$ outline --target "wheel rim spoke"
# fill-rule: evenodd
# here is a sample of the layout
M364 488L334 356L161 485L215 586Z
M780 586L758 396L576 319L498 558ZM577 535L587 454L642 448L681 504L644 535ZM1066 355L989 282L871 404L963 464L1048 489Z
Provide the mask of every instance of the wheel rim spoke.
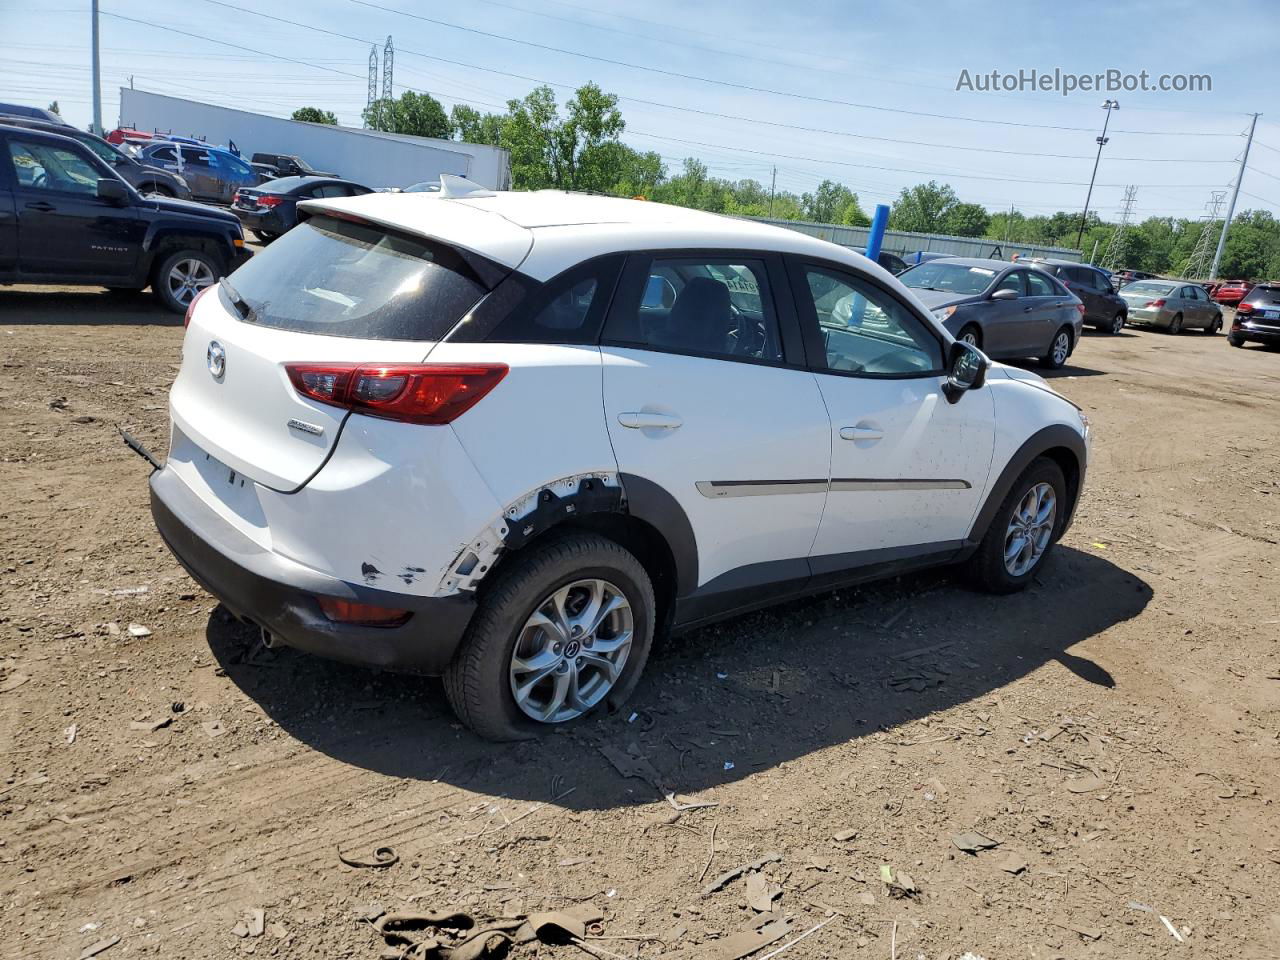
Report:
M508 668L512 696L523 713L538 722L557 723L572 720L604 701L624 672L634 637L634 616L625 594L611 582L594 578L575 581L552 590L535 607L516 636Z
M1004 556L1006 570L1013 576L1022 576L1032 570L1051 543L1056 515L1056 493L1051 484L1041 482L1035 485L1020 499L1012 514L1006 533Z

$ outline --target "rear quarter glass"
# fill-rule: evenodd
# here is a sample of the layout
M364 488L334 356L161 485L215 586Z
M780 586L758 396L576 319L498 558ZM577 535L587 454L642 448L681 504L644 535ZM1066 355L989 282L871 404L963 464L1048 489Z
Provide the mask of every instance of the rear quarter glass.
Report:
M286 233L232 274L220 291L224 304L244 321L281 330L360 339L437 341L486 294L486 287L456 251L439 242L325 216L315 216Z

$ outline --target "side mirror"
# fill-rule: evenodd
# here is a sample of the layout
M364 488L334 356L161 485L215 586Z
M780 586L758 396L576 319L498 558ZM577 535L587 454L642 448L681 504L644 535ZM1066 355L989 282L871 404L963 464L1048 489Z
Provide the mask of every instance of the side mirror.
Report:
M127 186L120 180L108 178L100 178L97 182L96 194L98 198L118 206L126 205L130 197Z
M990 295L990 299L994 301L996 300L1003 301L1014 300L1020 298L1016 291L1006 288L995 291Z
M947 379L941 388L949 403L955 404L967 391L981 388L985 382L985 375L991 361L979 350L970 344L958 341L952 344L949 358Z

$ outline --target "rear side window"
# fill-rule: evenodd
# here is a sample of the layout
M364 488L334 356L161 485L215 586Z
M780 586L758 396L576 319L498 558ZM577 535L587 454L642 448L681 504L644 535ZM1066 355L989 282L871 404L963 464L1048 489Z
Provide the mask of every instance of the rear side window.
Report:
M490 342L580 344L595 343L612 295L624 256L614 255L599 258L576 266L545 283L503 319L486 339Z
M433 341L441 338L485 294L485 287L455 250L432 241L391 232L378 227L318 215L290 230L232 274L223 285L223 298L245 321L284 330L354 338Z
M1049 296L1055 295L1059 292L1055 288L1054 282L1046 276L1036 271L1028 271L1025 276L1028 297Z

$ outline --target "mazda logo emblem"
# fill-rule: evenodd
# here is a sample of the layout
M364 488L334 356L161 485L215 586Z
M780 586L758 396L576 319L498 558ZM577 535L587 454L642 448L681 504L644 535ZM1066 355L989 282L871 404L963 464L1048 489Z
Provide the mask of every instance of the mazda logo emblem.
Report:
M208 347L206 358L209 371L215 379L220 379L225 372L226 360L224 348L216 341L211 341Z

